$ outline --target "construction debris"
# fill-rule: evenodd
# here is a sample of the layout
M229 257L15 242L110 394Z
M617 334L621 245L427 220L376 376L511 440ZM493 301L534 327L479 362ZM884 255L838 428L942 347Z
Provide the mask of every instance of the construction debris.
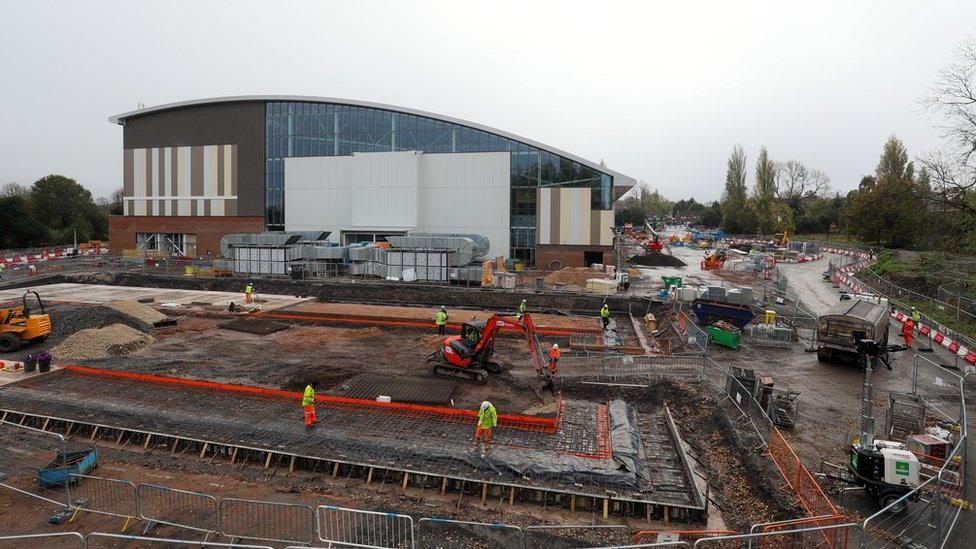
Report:
M635 256L628 259L629 264L648 267L679 267L686 266L685 262L674 256L658 252L654 252L646 255Z
M606 278L608 274L590 267L566 267L558 271L553 272L545 276L545 284L563 284L584 287L589 279L598 278Z
M152 337L138 330L123 324L114 324L104 328L81 330L71 335L49 352L60 360L75 360L98 359L130 354L142 349L154 341Z

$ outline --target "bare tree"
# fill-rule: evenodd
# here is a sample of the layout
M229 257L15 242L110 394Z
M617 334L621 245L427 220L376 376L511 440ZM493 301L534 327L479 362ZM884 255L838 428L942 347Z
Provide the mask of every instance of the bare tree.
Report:
M776 197L785 200L795 207L802 199L825 195L830 190L830 178L823 172L819 170L810 170L801 161L791 160L784 163L778 163L776 171Z
M960 229L971 230L976 229L976 36L971 36L957 50L951 61L942 68L937 81L921 101L926 110L940 119L938 126L942 131L945 142L945 148L930 153L919 159L931 176L932 198L938 207L959 214L956 220Z
M29 188L26 187L15 182L9 182L0 187L0 196L13 196L26 197L30 192Z

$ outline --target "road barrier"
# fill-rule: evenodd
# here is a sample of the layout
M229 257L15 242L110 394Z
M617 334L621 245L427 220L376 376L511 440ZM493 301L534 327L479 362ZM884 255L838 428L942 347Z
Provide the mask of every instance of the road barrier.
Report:
M83 535L77 532L64 532L62 533L22 534L14 535L4 535L0 536L0 547L22 548L23 547L42 547L45 545L38 545L38 540L52 540L57 539L59 548L62 547L66 548L77 547L82 549L86 549L86 541Z
M344 546L375 548L389 548L414 547L413 518L407 515L359 510L325 505L316 508L316 518L319 541L340 543Z
M180 490L152 484L140 484L137 489L140 517L146 520L162 524L166 524L206 532L217 533L220 529L217 499L210 495Z
M251 549L275 549L266 545L258 545L186 540L106 533L92 532L87 535L84 540L88 549L127 547L139 548L152 547L154 543L164 547L185 547L216 548Z
M436 518L422 518L417 523L417 547L423 549L441 547L445 546L443 540L450 539L446 546L465 546L469 542L489 547L521 547L523 536L523 529L517 526L495 523L484 523Z
M130 521L139 516L138 495L136 485L129 481L69 473L67 481L67 506L75 511L75 516L80 511L86 511L120 517L127 519L121 530L126 529Z
M316 530L314 509L309 505L229 498L221 500L219 504L220 524L221 534L232 539L238 538L293 543L313 543Z

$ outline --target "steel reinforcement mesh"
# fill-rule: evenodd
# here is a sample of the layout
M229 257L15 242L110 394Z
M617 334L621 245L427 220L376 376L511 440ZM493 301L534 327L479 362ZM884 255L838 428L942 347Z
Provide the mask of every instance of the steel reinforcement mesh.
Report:
M394 410L326 402L316 403L317 425L310 431L304 427L300 399L130 379L73 371L66 371L30 379L0 388L0 402L4 410L185 438L359 465L532 488L546 488L602 497L609 491L616 493L615 499L693 506L689 494L656 490L653 486L621 484L618 468L611 455L605 406L582 401L562 403L557 431L548 433L534 425L498 426L492 438L492 452L485 457L471 448L475 421L466 416L444 415L414 410ZM650 470L673 457L648 455L645 465Z

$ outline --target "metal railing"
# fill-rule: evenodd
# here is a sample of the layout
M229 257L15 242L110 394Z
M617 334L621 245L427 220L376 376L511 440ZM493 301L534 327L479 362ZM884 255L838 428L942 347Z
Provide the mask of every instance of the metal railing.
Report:
M326 505L319 505L316 510L317 535L320 541L333 542L352 547L387 548L414 547L414 520L408 515L360 510Z
M291 543L313 543L316 530L316 518L314 509L310 506L301 504L227 498L219 502L220 526L220 534L232 539L238 538Z
M140 484L137 489L139 513L142 519L156 523L165 524L205 532L218 532L220 528L220 520L217 499L210 495L180 490L152 484Z
M73 473L69 473L67 477L67 507L79 511L84 511L120 517L126 519L126 524L139 516L139 503L136 485L130 481L85 475Z

